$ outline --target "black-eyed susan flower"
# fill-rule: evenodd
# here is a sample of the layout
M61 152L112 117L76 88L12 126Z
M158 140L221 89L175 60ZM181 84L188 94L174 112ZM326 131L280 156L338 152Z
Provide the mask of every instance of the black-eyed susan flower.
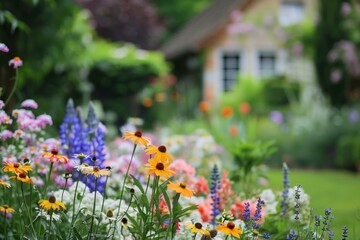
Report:
M44 152L40 155L43 157L47 159L51 162L61 162L68 163L69 161L68 157L61 155L59 155L59 152L57 148L54 148L50 151L52 152Z
M134 142L134 144L139 144L145 146L143 147L147 147L150 143L150 139L146 137L143 136L141 131L138 130L134 132L125 132L124 137L122 137L126 140L128 140L128 139Z
M182 182L178 183L177 184L170 181L167 186L168 190L173 190L178 193L186 197L192 197L193 195L193 191L191 189L187 188L186 184Z
M0 179L0 187L9 188L11 185L8 183Z
M39 206L43 209L47 211L53 210L57 210L66 209L65 204L61 202L56 200L55 196L50 196L48 200L42 199L44 200L39 200Z
M225 223L219 222L220 226L217 226L215 229L223 233L228 236L229 235L231 235L237 238L240 238L241 233L242 235L242 230L240 228L236 227L234 223L232 222Z
M3 171L6 172L11 172L16 174L25 173L29 173L27 172L32 171L32 167L31 166L26 164L24 165L23 165L19 163L8 162L3 168Z
M173 158L167 151L166 147L162 145L158 147L153 145L151 145L145 149L145 151L148 155L152 155L153 157L156 161L160 161L165 163L169 162L170 163L172 162Z
M2 205L4 206L0 206L0 212L6 214L7 213L11 213L15 211L15 210L7 205Z
M97 178L101 176L108 176L110 175L110 171L106 168L105 169L101 169L97 166L88 166L90 167L86 167L82 169L82 172L87 175L92 175L96 177Z
M191 229L191 233L206 235L210 235L209 231L205 229L204 229L202 224L198 222L194 224L193 224L189 222L189 223L186 224L186 227L190 229Z
M168 162L156 161L156 160L152 158L151 160L150 158L147 164L144 164L148 171L148 175L154 174L157 176L161 176L167 178L168 178L175 175L175 172L172 171L168 169L168 167L170 164L170 162Z
M31 178L30 179L28 175L24 173L21 173L14 176L11 176L10 179L18 180L19 181L30 184L33 184L33 182Z

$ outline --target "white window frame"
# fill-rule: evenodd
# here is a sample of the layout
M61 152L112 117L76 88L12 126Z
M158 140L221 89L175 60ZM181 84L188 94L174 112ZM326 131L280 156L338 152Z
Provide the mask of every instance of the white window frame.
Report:
M296 24L302 21L305 17L305 3L302 1L291 1L287 0L287 1L282 0L280 3L278 15L279 22L281 26L288 26ZM302 6L301 10L296 8L296 6ZM287 8L286 10L284 9Z

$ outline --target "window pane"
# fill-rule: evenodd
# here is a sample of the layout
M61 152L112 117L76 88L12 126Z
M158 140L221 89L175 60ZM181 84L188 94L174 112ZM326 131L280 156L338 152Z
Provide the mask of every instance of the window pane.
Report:
M279 16L279 21L281 25L286 26L287 26L298 23L304 19L304 6L302 2L283 2L280 7Z
M224 91L227 91L231 89L236 81L237 78L239 74L240 68L241 57L239 52L224 52L222 56L222 68L223 76L222 76Z
M259 53L259 72L260 76L267 76L274 75L276 72L276 58L275 53L271 52L261 52L263 53Z

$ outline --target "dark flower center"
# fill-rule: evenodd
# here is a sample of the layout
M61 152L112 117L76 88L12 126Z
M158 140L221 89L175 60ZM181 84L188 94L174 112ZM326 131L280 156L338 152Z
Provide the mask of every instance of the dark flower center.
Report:
M100 168L98 166L94 166L93 169L94 172L96 172L100 171Z
M21 173L20 172L19 177L25 179L27 175L25 173Z
M14 165L14 168L19 168L20 164L18 163L14 163L13 167Z
M227 222L227 228L231 229L231 230L235 228L235 224L233 222L229 222L228 224Z
M111 209L109 209L106 215L108 218L112 218L113 217L113 213Z
M59 151L58 150L57 148L53 148L51 151L51 152L53 155L57 155Z
M210 235L213 239L217 234L218 233L217 230L213 229L214 230L210 230Z
M50 196L49 199L50 204L51 203L55 203L56 201L56 200L55 196Z
M142 136L142 132L138 130L136 131L135 131L134 135L139 138L143 137Z
M65 179L71 178L72 176L72 174L70 173L65 173L64 176Z
M158 170L164 170L164 164L160 162L161 163L157 163L156 168Z
M8 209L10 207L7 205L3 205L4 210L5 209Z
M185 189L186 188L186 184L182 182L178 185L182 188Z
M107 166L106 169L110 171L112 168L111 166Z
M166 147L162 145L163 146L159 146L158 149L160 152L165 153L166 151Z
M202 229L202 224L200 223L195 223L195 227L198 229Z
M128 220L127 218L122 218L121 222L124 224L127 224Z

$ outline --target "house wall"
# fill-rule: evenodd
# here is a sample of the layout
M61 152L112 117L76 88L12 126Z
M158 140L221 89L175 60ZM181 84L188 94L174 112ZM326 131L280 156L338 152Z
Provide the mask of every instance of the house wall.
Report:
M222 65L221 56L224 51L239 51L242 57L241 74L254 76L256 78L260 78L258 57L259 51L273 51L277 57L276 73L289 75L293 78L308 80L314 78L312 64L307 59L291 59L294 61L289 61L289 55L281 46L280 38L282 33L271 25L271 17L274 23L277 22L278 14L281 0L269 0L263 1L259 0L247 6L247 9L239 9L243 14L243 20L241 21L248 30L240 34L229 34L228 27L232 23L231 21L219 31L203 43L202 48L205 49L206 55L203 78L204 99L208 101L215 102L224 91L222 79ZM307 14L313 14L314 4L315 0L304 0L305 4L305 10ZM267 19L267 23L264 25L264 19Z

